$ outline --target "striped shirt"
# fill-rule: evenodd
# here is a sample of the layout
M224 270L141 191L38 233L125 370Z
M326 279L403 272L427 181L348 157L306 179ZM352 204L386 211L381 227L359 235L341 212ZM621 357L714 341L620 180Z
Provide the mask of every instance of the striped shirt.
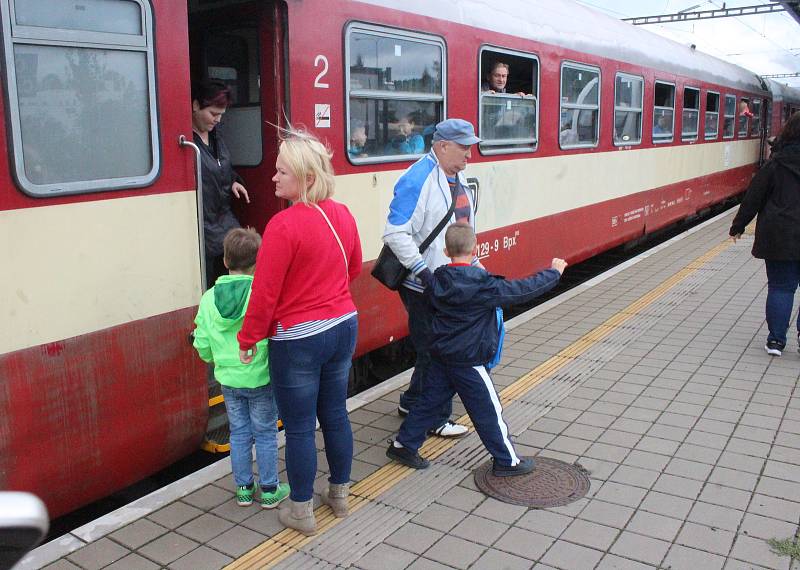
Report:
M315 320L299 323L285 330L279 321L277 324L276 334L270 337L270 341L277 341L296 340L310 337L328 330L345 321L357 315L357 310L341 316L329 319Z
M457 177L447 178L450 187L451 193L455 198L455 207L454 211L457 224L458 223L469 223L471 210L469 200L464 187L458 183Z

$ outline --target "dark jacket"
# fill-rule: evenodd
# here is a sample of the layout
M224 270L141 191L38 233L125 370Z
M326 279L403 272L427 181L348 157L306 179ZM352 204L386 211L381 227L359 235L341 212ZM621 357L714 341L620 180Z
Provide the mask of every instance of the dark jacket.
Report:
M234 181L241 181L233 169L229 152L221 137L214 128L209 134L209 145L205 144L196 132L194 135L194 141L200 149L202 168L204 228L206 257L220 257L223 253L223 239L230 229L241 227L231 208L231 188Z
M729 235L737 235L742 233L749 222L758 214L752 255L757 258L772 260L800 260L800 142L782 146L754 177L749 186L738 212L731 225Z
M489 363L499 348L500 329L497 322L496 307L524 303L529 301L553 288L559 282L560 274L555 269L548 269L526 278L510 281L474 266L450 265L440 267L435 271L432 283L424 290L433 310L431 355L435 359L454 366L480 366Z

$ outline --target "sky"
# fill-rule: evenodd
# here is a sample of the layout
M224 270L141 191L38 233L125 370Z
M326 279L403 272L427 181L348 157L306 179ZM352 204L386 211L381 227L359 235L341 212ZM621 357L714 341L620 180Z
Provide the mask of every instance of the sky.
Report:
M664 24L650 24L643 27L649 31L662 35L685 45L695 44L699 50L748 69L758 74L800 73L800 24L784 11L779 13ZM637 17L676 13L689 7L693 11L722 9L723 0L576 0L582 4L599 10L616 18ZM725 0L726 8L750 6L774 3L767 0ZM800 77L773 79L800 89Z

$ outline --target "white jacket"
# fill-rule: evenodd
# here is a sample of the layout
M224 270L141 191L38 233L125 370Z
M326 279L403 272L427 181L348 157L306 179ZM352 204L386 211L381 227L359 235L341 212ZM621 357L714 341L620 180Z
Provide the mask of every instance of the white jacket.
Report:
M443 253L444 248L446 225L424 252L420 255L419 246L436 227L450 207L452 198L447 178L439 163L435 153L431 150L428 154L422 157L405 171L396 183L383 238L384 243L391 248L402 264L411 270L403 285L415 291L423 291L423 286L417 275L427 267L431 272L450 261ZM467 184L463 172L458 172L458 180L465 190L470 204L470 223L475 229L474 198L473 193ZM449 223L455 223L454 212Z

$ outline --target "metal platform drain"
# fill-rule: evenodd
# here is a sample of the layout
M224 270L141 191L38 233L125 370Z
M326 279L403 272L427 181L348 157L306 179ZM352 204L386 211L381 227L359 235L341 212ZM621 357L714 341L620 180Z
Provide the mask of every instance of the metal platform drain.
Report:
M588 474L581 466L546 457L536 457L534 470L529 474L510 477L496 477L492 475L492 460L488 461L475 470L474 479L479 489L487 495L503 502L535 508L547 508L567 505L585 496L591 486Z

